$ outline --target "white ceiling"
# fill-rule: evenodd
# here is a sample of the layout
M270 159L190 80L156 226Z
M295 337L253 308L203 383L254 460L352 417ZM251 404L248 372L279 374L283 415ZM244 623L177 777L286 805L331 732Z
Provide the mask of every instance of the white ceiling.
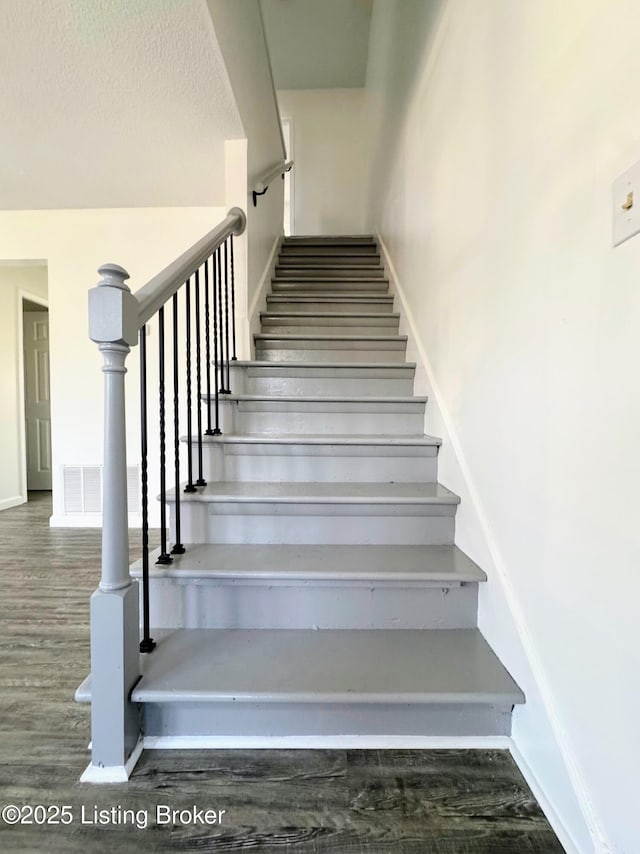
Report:
M357 88L365 84L371 14L373 0L261 0L264 22L276 89Z
M223 141L244 136L205 0L0 0L0 209L210 205L224 205Z

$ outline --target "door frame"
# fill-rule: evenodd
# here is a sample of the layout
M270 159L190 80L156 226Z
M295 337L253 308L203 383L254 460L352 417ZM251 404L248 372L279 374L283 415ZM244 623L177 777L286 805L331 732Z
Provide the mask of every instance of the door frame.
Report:
M18 369L18 398L20 409L20 416L18 420L18 432L21 461L20 472L20 487L22 499L25 504L28 498L27 461L25 410L24 350L24 335L23 326L24 308L23 303L25 299L41 306L49 312L49 303L47 299L23 289L18 289L17 312L17 319L18 333L17 337L18 345L17 361ZM50 347L50 335L49 337L49 349Z
M285 178L289 183L290 198L289 201L289 230L291 235L295 235L296 231L295 224L295 166L287 173ZM286 123L288 127L288 140L289 144L287 154L287 159L295 162L294 145L294 124L292 116L282 115L280 119L283 130L283 142L284 140L284 124Z

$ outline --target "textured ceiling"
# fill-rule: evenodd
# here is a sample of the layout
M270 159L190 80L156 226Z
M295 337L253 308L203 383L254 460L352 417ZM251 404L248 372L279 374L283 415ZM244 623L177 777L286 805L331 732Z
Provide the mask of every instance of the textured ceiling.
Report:
M264 22L276 89L356 88L365 84L370 24L373 0L261 0Z
M0 0L0 209L210 205L224 205L223 141L244 135L205 0Z

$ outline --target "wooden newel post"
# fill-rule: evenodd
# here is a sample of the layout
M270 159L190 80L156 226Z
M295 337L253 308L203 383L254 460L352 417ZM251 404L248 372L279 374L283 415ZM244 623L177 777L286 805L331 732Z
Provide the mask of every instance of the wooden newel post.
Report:
M138 303L125 283L129 276L126 270L114 264L106 264L99 268L102 279L89 293L89 335L103 353L104 395L104 430L102 571L99 586L91 598L91 652L92 760L81 779L90 782L114 782L126 780L140 752L140 727L136 708L129 700L130 693L139 676L139 613L137 584L132 584L129 572L126 443L125 384L125 362L131 347L138 342Z
M100 590L116 590L130 585L128 543L127 481L126 464L125 363L131 347L138 341L137 303L125 282L130 276L124 268L107 263L98 269L103 279L89 293L89 315L90 339L97 343L103 355L104 391L103 539L102 546L102 572Z

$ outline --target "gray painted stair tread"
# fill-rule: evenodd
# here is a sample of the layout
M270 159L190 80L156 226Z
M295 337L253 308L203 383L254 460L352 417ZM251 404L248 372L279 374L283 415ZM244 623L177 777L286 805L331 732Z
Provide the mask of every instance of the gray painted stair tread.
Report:
M389 313L383 314L379 313L335 312L281 312L261 312L260 317L273 320L277 318L293 319L302 318L327 318L331 319L342 318L346 318L355 320L364 319L380 320L399 319L399 313Z
M236 360L231 367L246 367L250 369L264 369L271 371L285 372L298 369L306 370L315 369L331 373L336 370L346 370L355 371L359 374L365 371L383 372L391 370L397 372L413 372L416 368L416 362L363 362L359 363L347 362L334 362L330 363L324 362L302 361L278 362L259 360Z
M360 342L368 342L370 341L378 343L395 342L406 342L409 336L403 335L350 335L346 334L328 335L317 335L306 333L291 333L287 334L273 333L254 333L254 339L267 341L276 340L292 341L301 340L305 340L337 342L347 341Z
M345 396L323 395L288 395L266 394L231 394L223 396L222 401L269 402L317 403L319 404L338 403L387 404L405 404L409 403L424 404L429 400L426 396L363 396L349 395ZM215 399L215 395L210 395L209 400ZM202 395L202 399L206 400L207 395Z
M352 294L347 294L334 291L327 294L315 293L312 295L304 295L296 293L286 294L271 293L267 295L267 303L290 302L296 302L315 301L323 299L330 302L342 301L347 302L372 303L392 303L395 297L391 294L377 292L368 294L364 292L359 291Z
M439 483L367 483L305 482L212 482L194 493L182 494L181 503L221 501L239 502L266 501L277 503L344 503L385 504L392 502L399 505L414 504L459 504L460 498ZM167 498L174 501L174 490L167 490Z
M300 284L295 290L289 288L279 291L268 297L269 302L276 299L286 302L299 302L303 300L310 302L351 302L358 301L360 297L368 302L384 303L391 305L394 299L392 295L376 291L351 291L346 287L340 291L322 291L318 289L308 288Z
M181 629L166 634L156 633L157 649L143 660L143 675L131 694L133 702L254 702L428 704L450 703L469 704L511 704L525 701L522 693L498 660L478 630L249 630Z
M387 434L287 434L283 435L255 434L222 434L218 436L202 436L202 442L211 444L310 445L394 446L417 446L426 447L441 446L442 439L425 434L395 436ZM186 437L181 437L181 441L186 441ZM192 441L197 441L195 436Z
M254 545L199 544L188 546L184 555L175 555L171 565L155 566L159 549L150 554L150 574L162 577L195 577L270 580L318 580L382 582L420 582L444 585L485 582L486 574L456 546L430 545L377 546L363 545ZM138 561L131 566L131 573L135 578L141 576L142 562Z

